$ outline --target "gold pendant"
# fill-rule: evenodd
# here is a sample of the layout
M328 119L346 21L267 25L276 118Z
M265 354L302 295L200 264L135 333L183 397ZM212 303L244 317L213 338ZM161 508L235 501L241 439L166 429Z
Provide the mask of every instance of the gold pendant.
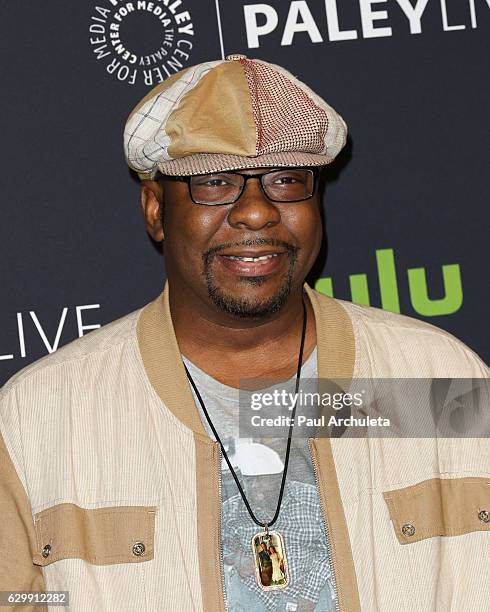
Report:
M259 586L266 591L284 589L290 582L290 577L283 536L278 531L270 531L266 525L265 530L254 535L251 543L255 566L256 579Z

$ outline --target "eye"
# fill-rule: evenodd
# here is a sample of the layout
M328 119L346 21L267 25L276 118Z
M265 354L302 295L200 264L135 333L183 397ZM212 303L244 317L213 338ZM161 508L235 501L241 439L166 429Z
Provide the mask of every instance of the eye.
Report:
M290 171L286 172L282 171L284 172L273 173L269 175L270 185L273 186L290 186L294 185L305 184L307 178L304 173L297 171L292 172Z
M193 178L193 184L198 187L215 188L221 188L229 186L233 184L233 177L229 177L222 174L220 175L202 176Z
M274 184L293 184L297 182L299 182L297 178L292 176L282 176L280 177L279 177L274 180Z
M224 180L220 178L213 178L201 184L203 185L213 187L219 187L227 185L228 183Z

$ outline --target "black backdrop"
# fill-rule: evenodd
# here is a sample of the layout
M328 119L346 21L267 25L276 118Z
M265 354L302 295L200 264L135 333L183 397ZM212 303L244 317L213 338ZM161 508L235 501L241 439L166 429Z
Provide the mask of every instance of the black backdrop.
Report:
M146 2L111 0L60 1L17 0L2 3L0 10L2 79L1 114L2 187L0 341L0 384L22 367L98 325L108 322L151 301L163 287L164 263L146 235L138 207L138 185L125 166L122 150L122 129L129 110L161 78L182 64L187 66L235 52L281 64L311 86L345 117L351 137L326 188L325 201L329 256L316 275L325 279L318 287L340 298L366 302L366 282L370 303L424 319L455 334L488 361L488 202L488 69L490 21L490 0L309 0L305 1L269 0L261 4L239 0L161 0Z

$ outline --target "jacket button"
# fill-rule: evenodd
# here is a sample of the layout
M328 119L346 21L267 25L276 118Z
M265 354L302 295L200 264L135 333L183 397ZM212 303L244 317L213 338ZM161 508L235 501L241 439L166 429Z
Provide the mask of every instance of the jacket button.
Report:
M51 545L48 544L44 546L42 550L42 556L43 558L47 558L51 553Z
M479 520L485 523L489 523L490 521L490 511L486 510L481 510L478 514L478 516Z
M402 526L401 530L403 535L407 537L412 537L415 533L415 528L413 524L409 523L407 523Z
M137 542L132 546L132 551L135 556L140 556L144 554L145 550L145 545L141 542Z

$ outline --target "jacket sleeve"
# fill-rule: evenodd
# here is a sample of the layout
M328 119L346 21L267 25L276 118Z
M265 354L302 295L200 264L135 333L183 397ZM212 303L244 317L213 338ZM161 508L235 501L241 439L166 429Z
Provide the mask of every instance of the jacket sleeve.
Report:
M32 558L36 547L36 540L31 505L24 485L19 475L18 469L22 464L18 459L14 460L15 449L20 450L20 444L8 444L10 437L20 439L17 424L17 411L13 400L0 391L0 591L45 591L45 585L42 568L33 564ZM17 605L0 608L8 612L46 610L46 606L21 606Z

